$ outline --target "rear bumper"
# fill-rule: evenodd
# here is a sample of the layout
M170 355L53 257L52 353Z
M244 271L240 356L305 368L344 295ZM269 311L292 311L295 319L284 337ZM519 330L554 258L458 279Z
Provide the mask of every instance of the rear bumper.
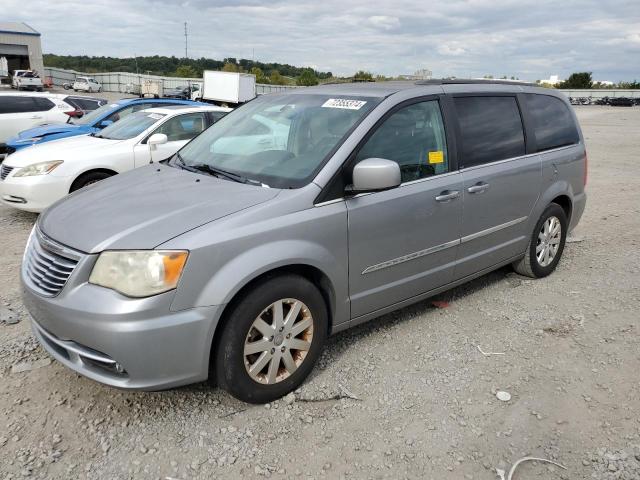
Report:
M581 193L573 197L572 210L569 228L570 233L578 224L584 212L586 205L587 196L585 192Z
M32 329L38 340L51 356L69 368L91 379L117 388L135 390L160 390L202 381L208 377L210 348L221 307L203 307L171 312L170 306L174 291L144 299L129 299L107 289L86 283L75 287L67 285L58 297L46 298L33 292L23 282L23 297L25 305L32 316Z

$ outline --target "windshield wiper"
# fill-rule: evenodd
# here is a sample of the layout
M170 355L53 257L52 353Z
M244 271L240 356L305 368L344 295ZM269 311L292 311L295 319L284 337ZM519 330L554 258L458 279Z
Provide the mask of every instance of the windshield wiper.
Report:
M215 167L203 163L199 164L189 165L185 162L183 158L179 152L177 152L174 157L181 168L193 172L202 172L219 178L223 178L240 183L253 184L263 186L263 184L256 180L250 179L244 176L237 174Z
M213 167L207 164L197 164L189 166L198 171L207 173L211 175L215 176L219 178L225 178L240 183L249 184L262 185L262 183L256 180L250 179L242 175L234 173L215 167Z
M94 132L89 135L96 138L105 138L107 137L103 137L100 133Z

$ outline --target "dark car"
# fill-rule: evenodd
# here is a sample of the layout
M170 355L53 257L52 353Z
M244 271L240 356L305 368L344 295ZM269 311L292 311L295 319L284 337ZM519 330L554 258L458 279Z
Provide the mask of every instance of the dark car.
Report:
M191 99L191 88L187 85L179 85L181 86L170 88L165 88L163 97L168 98L181 98L187 100Z
M623 106L630 107L634 106L635 103L633 98L625 97L612 97L614 98L610 98L609 104L612 106Z

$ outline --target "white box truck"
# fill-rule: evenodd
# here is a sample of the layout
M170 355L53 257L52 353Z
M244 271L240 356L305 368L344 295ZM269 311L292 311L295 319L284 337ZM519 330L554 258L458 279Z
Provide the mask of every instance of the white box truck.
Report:
M204 70L203 75L203 85L199 92L194 92L193 98L196 99L220 103L235 104L240 104L255 98L256 94L256 80L255 75L240 73Z

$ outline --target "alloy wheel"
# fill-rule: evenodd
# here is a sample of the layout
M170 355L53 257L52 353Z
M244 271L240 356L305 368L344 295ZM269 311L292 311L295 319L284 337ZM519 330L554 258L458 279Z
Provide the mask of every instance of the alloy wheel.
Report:
M262 384L275 384L287 378L295 372L304 361L313 341L313 318L309 309L304 303L299 300L291 298L285 298L272 303L259 314L252 324L246 337L244 347L244 362L247 373L255 381Z
M536 248L536 257L540 266L545 267L552 263L559 249L562 235L562 227L558 218L554 216L550 216L543 224L538 236Z

